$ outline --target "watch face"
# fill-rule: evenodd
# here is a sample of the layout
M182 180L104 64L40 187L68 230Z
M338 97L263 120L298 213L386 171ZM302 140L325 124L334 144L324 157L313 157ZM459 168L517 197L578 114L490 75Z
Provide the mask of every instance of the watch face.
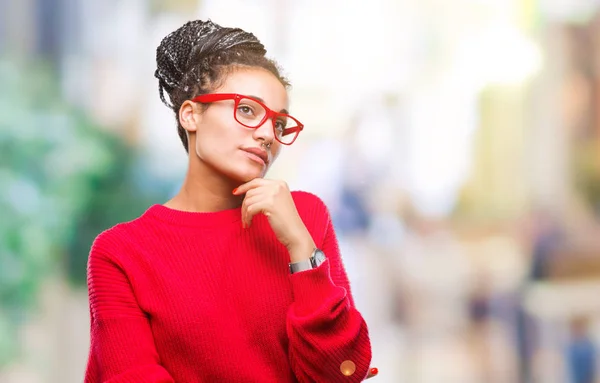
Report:
M321 265L319 264L323 263L326 258L324 253L322 250L318 249L317 248L314 252L314 257L316 265Z

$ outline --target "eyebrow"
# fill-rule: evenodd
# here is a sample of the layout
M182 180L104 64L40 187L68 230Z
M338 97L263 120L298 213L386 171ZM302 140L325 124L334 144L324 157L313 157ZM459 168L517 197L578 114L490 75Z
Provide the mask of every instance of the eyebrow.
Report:
M260 97L253 95L251 95L247 96L255 99L258 100L263 103L266 104L266 102ZM279 113L285 114L289 114L289 112L288 110L284 108L279 111Z

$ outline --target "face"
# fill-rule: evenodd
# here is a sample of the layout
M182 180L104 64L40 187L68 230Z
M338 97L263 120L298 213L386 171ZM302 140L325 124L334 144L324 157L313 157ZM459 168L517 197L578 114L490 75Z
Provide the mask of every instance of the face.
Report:
M273 161L277 158L282 145L275 139L272 120L268 119L256 129L245 127L234 119L235 100L223 100L204 105L185 101L180 111L180 120L189 133L190 156L196 155L200 162L224 176L239 183L247 182L258 177L264 177ZM224 83L211 93L234 93L261 99L267 107L277 112L288 109L288 97L286 89L276 77L268 71L260 68L245 68L236 70L228 75ZM247 151L252 149L265 151L269 160L265 163L255 155ZM260 146L263 142L271 145ZM237 109L245 107L241 103Z

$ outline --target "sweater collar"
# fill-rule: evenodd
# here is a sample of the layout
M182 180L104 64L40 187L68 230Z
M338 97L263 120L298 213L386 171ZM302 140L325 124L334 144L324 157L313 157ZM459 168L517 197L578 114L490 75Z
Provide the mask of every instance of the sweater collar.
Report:
M173 209L160 204L154 204L143 214L146 216L152 217L167 223L180 226L216 226L225 225L241 221L241 207L214 212L191 212Z

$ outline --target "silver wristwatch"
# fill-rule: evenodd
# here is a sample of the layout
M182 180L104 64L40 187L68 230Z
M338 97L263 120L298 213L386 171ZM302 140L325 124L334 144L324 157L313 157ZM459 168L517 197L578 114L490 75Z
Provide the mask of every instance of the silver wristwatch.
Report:
M291 274L316 268L322 264L326 259L325 255L323 251L317 248L315 248L312 253L309 259L304 260L299 262L291 263L289 264L290 272Z

